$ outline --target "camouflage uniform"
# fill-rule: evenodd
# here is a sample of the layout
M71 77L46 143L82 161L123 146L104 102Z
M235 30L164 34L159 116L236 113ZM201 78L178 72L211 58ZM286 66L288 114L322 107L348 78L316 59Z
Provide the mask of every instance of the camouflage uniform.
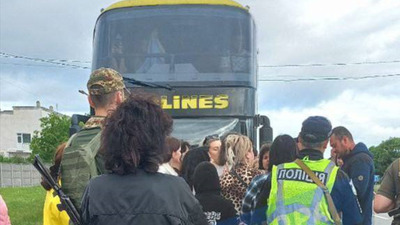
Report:
M98 127L102 128L102 122L103 122L105 117L97 116L92 116L85 124L83 127L83 129L88 129Z
M70 156L63 159L61 166L61 177L63 186L66 186L65 193L68 195L77 196L76 193L83 193L84 190L77 190L78 188L76 184L70 183L66 184L68 180L73 180L75 175L71 175L71 173L65 172L69 168L75 168L76 160L73 155L73 152L89 143L102 129L102 123L105 117L99 116L92 116L85 124L82 130L71 137L70 145L65 148L64 155L69 154ZM115 70L107 68L101 68L92 72L87 84L88 90L90 95L104 95L125 89L122 76ZM103 158L101 154L97 154L95 157L95 163L99 174L105 173L104 162ZM79 211L80 208L80 198L70 198ZM63 175L70 176L63 180Z
M119 91L125 89L125 87L122 76L116 71L112 69L106 68L101 68L97 70L96 70L92 73L88 82L87 85L88 90L90 95L103 95L117 91Z

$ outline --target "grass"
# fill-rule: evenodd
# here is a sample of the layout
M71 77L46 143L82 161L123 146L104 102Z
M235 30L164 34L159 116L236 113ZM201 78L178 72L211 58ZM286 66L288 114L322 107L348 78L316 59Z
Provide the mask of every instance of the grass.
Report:
M44 189L40 186L34 187L22 187L4 188L0 188L0 193L5 201L7 205L11 222L12 225L42 225L43 221L42 219L43 211L43 207L46 193Z

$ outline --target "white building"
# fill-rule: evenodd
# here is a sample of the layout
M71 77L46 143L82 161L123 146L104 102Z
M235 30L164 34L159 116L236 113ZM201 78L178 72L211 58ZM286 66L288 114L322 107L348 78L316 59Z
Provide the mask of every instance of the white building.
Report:
M7 157L15 157L13 156L28 157L31 153L30 144L35 130L40 131L40 118L48 116L49 114L53 112L53 108L51 105L49 109L41 106L39 101L37 101L35 106L13 106L13 110L8 110L0 111L0 155Z

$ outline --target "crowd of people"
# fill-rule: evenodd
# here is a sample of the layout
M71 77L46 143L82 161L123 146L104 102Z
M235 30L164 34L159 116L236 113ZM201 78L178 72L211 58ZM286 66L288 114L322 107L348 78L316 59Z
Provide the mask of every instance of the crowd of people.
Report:
M305 119L297 137L284 134L278 136L270 143L265 143L257 154L249 137L234 132L221 135L210 135L204 138L202 146L194 146L171 135L173 120L161 107L157 98L143 93L130 94L126 89L120 74L112 69L102 68L92 73L88 82L89 103L95 110L95 115L89 119L85 126L57 151L52 176L58 180L80 214L83 224L197 224L201 225L248 224L372 224L372 207L377 212L386 212L398 206L397 195L399 189L398 178L399 164L398 160L389 168L382 187L378 193L373 207L374 168L373 157L364 143L355 143L349 130L342 126L332 128L330 120L321 116L312 116ZM68 217L53 209L59 205L50 187L43 182L43 186L48 190L44 212L44 224L68 224ZM324 153L330 143L331 149L331 159L324 159Z

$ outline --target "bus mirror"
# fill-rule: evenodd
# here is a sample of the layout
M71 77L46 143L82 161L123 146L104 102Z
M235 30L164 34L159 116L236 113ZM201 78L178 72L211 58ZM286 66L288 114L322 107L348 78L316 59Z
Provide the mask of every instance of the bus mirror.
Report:
M260 115L259 118L259 123L261 127L260 126L259 133L259 143L260 147L267 142L272 142L273 134L273 130L271 126L270 125L270 121L268 117L264 115Z
M71 118L71 127L69 128L70 136L71 136L76 133L80 131L81 130L81 126L78 124L83 123L83 124L91 117L83 115L73 114Z

